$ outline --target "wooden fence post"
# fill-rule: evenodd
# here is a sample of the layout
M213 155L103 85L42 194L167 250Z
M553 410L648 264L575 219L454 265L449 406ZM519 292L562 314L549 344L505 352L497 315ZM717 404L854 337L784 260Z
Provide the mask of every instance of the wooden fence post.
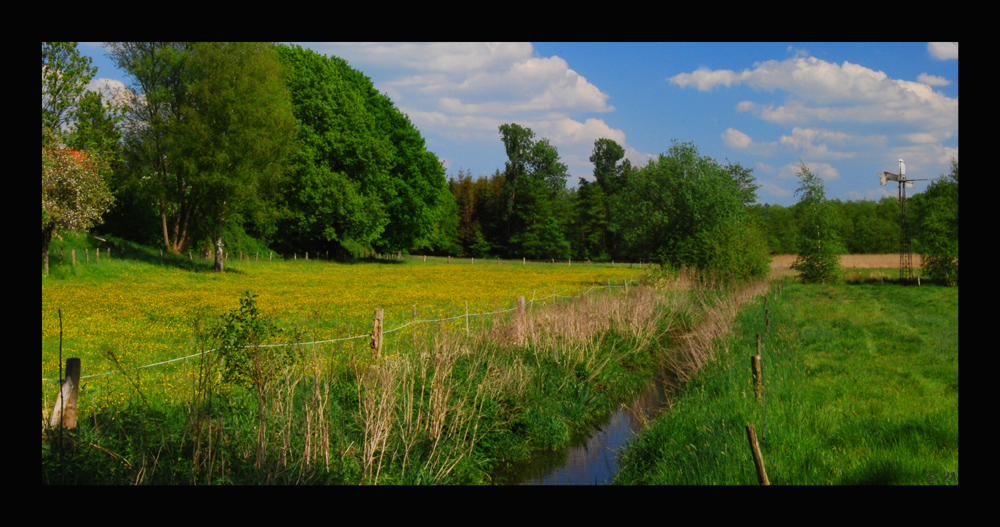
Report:
M377 359L379 358L382 349L383 337L383 309L377 307L374 311L372 337L370 345L373 352L373 356Z
M747 435L753 455L753 460L755 465L759 483L761 485L770 485L762 458L759 445L757 439L754 424L747 424Z
M71 253L72 266L75 267L76 263L75 254L75 249L73 249L72 248Z
M751 356L751 364L753 381L755 397L760 400L763 388L762 385L761 357L760 352L761 340L759 332L756 336L757 355Z
M465 301L466 313L465 317L465 321L467 337L468 337L469 333L469 318L468 301Z
M69 429L76 429L76 414L81 364L81 360L77 358L69 358L66 362L66 377L62 382L52 411L50 415L49 426L53 428L60 426Z
M523 296L519 296L517 299L517 310L516 333L517 346L523 346L525 335L525 300Z

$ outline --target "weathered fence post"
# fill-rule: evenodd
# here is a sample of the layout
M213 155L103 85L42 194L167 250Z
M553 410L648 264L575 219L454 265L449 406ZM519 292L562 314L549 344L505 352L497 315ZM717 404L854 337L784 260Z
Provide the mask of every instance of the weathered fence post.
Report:
M69 429L76 429L76 414L81 364L81 360L77 358L69 358L66 362L66 376L61 382L60 390L58 394L52 411L50 415L49 425L52 429L58 426Z
M371 346L374 358L378 359L382 350L383 336L383 309L377 307L374 311L372 337L370 345Z
M465 301L466 313L465 318L466 332L468 338L469 332L469 318L468 301Z
M759 483L761 485L770 485L765 469L756 435L754 424L747 424L747 435L753 455L753 460L755 465Z
M75 267L76 263L75 256L75 249L73 249L72 248L71 253L72 266Z
M519 296L517 299L517 310L516 333L517 346L524 346L525 330L525 300L523 296Z
M759 332L756 336L756 355L751 356L751 366L755 397L760 400L763 388L762 383L761 357L760 352L761 343Z
M414 303L411 321L413 325L412 335L413 337L414 350L416 347L416 329L417 311L417 307Z

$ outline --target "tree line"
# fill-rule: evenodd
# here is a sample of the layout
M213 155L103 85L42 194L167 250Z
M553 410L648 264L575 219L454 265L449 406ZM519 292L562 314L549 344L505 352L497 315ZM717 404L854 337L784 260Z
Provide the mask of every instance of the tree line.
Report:
M756 205L756 185L751 168L703 156L693 144L674 141L667 151L640 168L625 159L623 147L606 137L595 141L592 153L593 181L581 177L574 188L567 187L568 169L549 140L514 122L497 128L508 160L490 176L475 177L462 169L452 179L408 118L360 72L343 60L296 46L237 42L105 42L108 55L130 77L127 92L111 101L83 89L96 71L71 43L43 43L43 261L53 231L95 229L176 253L199 252L215 254L215 268L222 271L224 251L326 252L343 259L374 252L541 259L652 261L672 266L689 265L739 279L765 275L770 253L796 253L805 232L803 206ZM891 252L898 247L898 210L890 200L875 202L832 202L835 236L846 243L838 251ZM78 174L58 166L75 163ZM62 209L78 210L73 220Z

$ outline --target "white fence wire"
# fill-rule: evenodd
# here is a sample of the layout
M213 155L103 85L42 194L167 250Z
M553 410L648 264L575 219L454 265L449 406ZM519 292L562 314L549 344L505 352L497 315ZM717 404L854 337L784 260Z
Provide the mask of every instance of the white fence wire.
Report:
M97 378L118 373L124 373L167 364L201 356L218 350L218 348L211 349L185 356L150 364L89 375L81 376L80 380ZM515 311L517 307L491 312L471 313L466 313L438 319L413 320L393 329L381 331L383 335L403 329L414 324L441 322L462 318L500 314ZM361 335L316 341L287 343L279 343L263 345L258 347L273 347L317 345L372 337L371 332ZM611 284L599 286L595 285L580 295L587 295L596 288L605 288L626 287L635 280L624 280L621 285ZM559 295L554 293L544 298L533 298L526 304L532 304L537 301L542 301L552 298L575 298L577 295ZM43 382L60 382L60 379L41 378Z

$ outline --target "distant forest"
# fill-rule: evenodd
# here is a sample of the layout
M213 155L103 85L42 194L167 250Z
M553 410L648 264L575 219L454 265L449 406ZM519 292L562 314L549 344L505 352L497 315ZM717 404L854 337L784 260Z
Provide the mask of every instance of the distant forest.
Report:
M338 258L354 258L375 252L505 258L642 261L694 266L742 278L765 275L770 254L794 254L811 229L803 201L792 207L758 204L752 169L700 155L696 145L677 141L644 167L631 166L622 146L607 138L596 139L592 153L593 177L568 188L569 173L554 144L515 122L497 129L509 159L491 175L474 176L462 170L450 177L410 120L360 72L344 60L295 46L260 43L114 43L104 44L109 54L130 77L130 91L112 102L97 93L65 88L84 85L96 72L70 43L43 43L43 260L53 232L91 229L177 253L215 253L219 270L223 251L329 254ZM900 248L900 205L894 197L877 201L827 201L833 232L829 240L841 253L893 253ZM928 191L908 199L913 249L917 252L953 252L957 262L957 160L951 174L941 176ZM60 205L71 184L95 195L87 221L69 222L67 210L81 205ZM63 159L57 152L81 152L97 176L65 176L81 156Z

